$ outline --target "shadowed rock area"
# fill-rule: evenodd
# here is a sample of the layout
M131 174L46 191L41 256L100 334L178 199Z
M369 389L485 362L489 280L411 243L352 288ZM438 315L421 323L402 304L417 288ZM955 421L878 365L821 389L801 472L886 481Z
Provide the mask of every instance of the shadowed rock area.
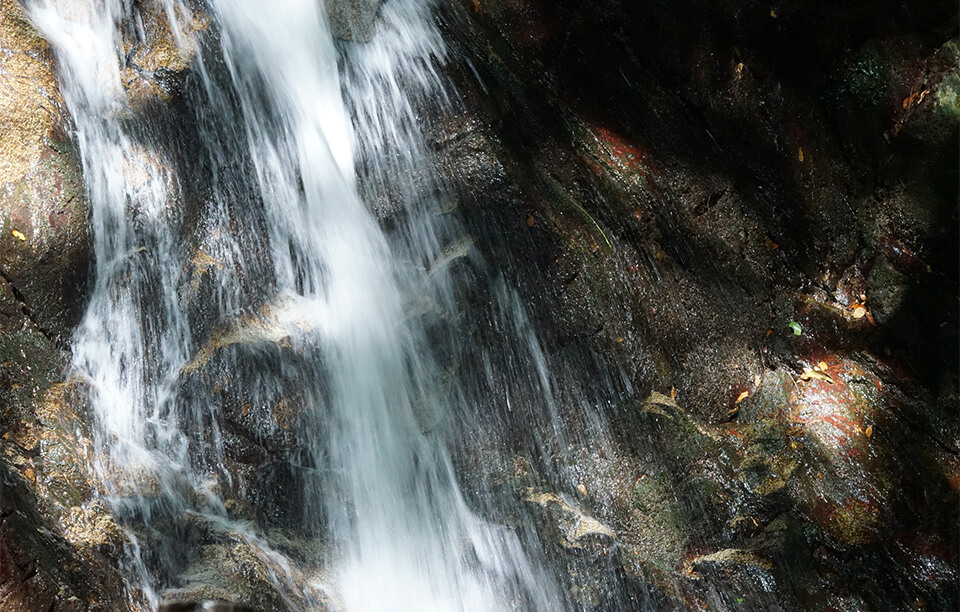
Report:
M478 1L447 7L447 33L470 63L450 72L461 96L460 105L437 126L438 161L460 194L458 204L481 250L508 274L532 308L554 370L587 384L616 436L609 448L584 440L574 470L582 474L577 502L615 532L620 565L644 595L623 601L584 599L589 610L642 604L669 609L945 609L957 605L958 519L957 316L957 16L950 3L789 4L604 2L600 4ZM514 446L521 457L532 452L521 438ZM567 421L578 428L574 408Z

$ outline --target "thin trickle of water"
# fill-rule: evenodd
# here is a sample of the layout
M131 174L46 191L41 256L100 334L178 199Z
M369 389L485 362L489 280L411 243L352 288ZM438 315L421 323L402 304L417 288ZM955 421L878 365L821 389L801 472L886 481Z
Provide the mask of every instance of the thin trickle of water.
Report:
M178 222L176 209L169 204L177 198L177 179L163 155L146 145L136 126L130 122L116 51L123 46L117 24L128 17L129 7L119 2L84 3L70 0L51 0L34 3L31 16L56 52L63 94L75 122L85 182L91 204L96 266L91 302L76 333L73 348L73 370L88 384L96 421L94 429L96 451L91 468L117 513L136 501L118 499L121 490L137 487L137 481L154 481L168 498L177 501L186 470L187 441L181 424L169 408L179 366L188 358L191 344L190 332L178 303L175 285L182 264L173 231ZM148 602L156 600L135 536L128 532L128 549Z
M233 484L220 429L223 409L215 393L197 393L184 382L216 348L216 330L233 320L233 338L247 338L242 321L269 318L270 335L296 345L297 363L280 367L304 401L299 447L292 455L300 471L301 530L318 538L317 549L331 570L332 588L345 610L558 610L566 606L538 555L507 528L482 520L471 511L459 489L448 450L449 430L470 408L449 364L439 364L411 305L424 300L451 314L458 308L446 267L472 249L456 222L439 214L442 188L427 162L417 101L445 101L434 66L447 53L426 1L392 0L383 5L372 43L334 43L323 4L314 0L209 0L211 34L193 64L194 90L187 102L199 149L189 162L203 168L204 185L187 189L181 156L158 144L169 129L163 117L142 118L128 103L120 80L131 23L137 23L138 6L125 1L33 0L30 15L56 51L65 98L74 118L93 217L97 266L93 297L74 341L74 371L89 384L97 443L96 478L114 515L152 521L198 516L220 530L232 530L277 570L269 577L278 589L310 606L314 600L292 577L294 572L254 526L231 521L219 489ZM144 550L132 528L127 533L131 607L154 607L177 562ZM536 383L549 408L554 440L542 446L564 446L543 359L511 296L500 292L501 314L534 357ZM406 208L405 230L389 241L360 195L358 177L368 199L389 193ZM178 46L201 46L181 25L195 7L167 0L162 8ZM264 403L281 393L283 385L263 369L246 389ZM213 277L213 288L203 293L197 270Z

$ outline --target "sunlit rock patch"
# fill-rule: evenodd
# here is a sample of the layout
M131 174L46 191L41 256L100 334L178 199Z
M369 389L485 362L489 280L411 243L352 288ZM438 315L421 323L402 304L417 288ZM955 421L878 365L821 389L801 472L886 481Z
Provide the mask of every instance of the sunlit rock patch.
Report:
M808 476L807 484L814 499L812 507L807 506L807 512L818 521L843 545L861 544L881 537L885 505L894 484L891 463L886 446L888 438L884 429L896 426L884 411L878 387L881 383L852 362L838 360L827 357L816 372L812 363L804 372L815 372L823 376L800 381L791 400L795 406L793 420L804 432L803 442L816 460L817 472Z
M130 106L134 110L142 110L150 104L168 102L181 92L186 75L199 49L199 36L209 28L209 17L199 4L191 4L189 12L180 10L176 7L169 10L158 0L147 0L138 3L139 17L136 26L128 29L124 42L127 59L119 74Z
M28 22L19 4L11 0L0 3L0 152L0 254L0 273L19 295L32 319L42 333L57 341L65 342L78 319L91 248L87 228L87 204L83 192L79 163L68 137L69 121L52 66L52 53L48 45Z

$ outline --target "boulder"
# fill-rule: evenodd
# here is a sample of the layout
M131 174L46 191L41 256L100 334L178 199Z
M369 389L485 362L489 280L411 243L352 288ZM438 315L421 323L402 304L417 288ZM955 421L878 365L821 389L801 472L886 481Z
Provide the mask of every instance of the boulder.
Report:
M87 228L88 206L84 196L80 166L75 148L69 139L70 121L55 78L51 49L28 22L20 5L13 0L0 2L0 164L0 273L13 290L28 316L40 331L54 341L66 343L85 305L85 286L91 254L91 243Z

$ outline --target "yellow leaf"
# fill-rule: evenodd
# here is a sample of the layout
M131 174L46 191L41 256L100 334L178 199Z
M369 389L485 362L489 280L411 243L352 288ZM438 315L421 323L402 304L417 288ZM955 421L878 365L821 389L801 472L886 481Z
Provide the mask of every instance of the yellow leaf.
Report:
M677 394L675 388L676 387L671 387L670 395L671 399L675 400L677 396Z
M735 403L738 404L748 397L750 395L749 391L742 391L737 398Z
M866 308L861 305L856 305L853 311L853 317L856 319L860 319L864 317L867 313Z
M804 153L802 148L801 146L798 150L798 159L801 164L804 160Z
M803 372L800 376L801 379L806 381L813 379L822 380L827 382L833 385L834 381L828 374L821 373L809 368L805 368Z
M868 425L864 432L869 439L872 435L873 431L872 425L869 426Z
M580 483L577 487L579 492L583 495L587 497L587 490L584 484Z
M756 374L753 379L754 385L755 387L759 387L761 383L761 376L758 374Z
M12 231L11 229L11 234L16 238L21 241L26 241L26 236L21 232L15 229L13 229Z
M825 362L821 361L817 363L817 369L822 372L825 372L827 369L827 365Z
M771 9L770 14L771 18L777 19L777 13L774 11L776 10Z

